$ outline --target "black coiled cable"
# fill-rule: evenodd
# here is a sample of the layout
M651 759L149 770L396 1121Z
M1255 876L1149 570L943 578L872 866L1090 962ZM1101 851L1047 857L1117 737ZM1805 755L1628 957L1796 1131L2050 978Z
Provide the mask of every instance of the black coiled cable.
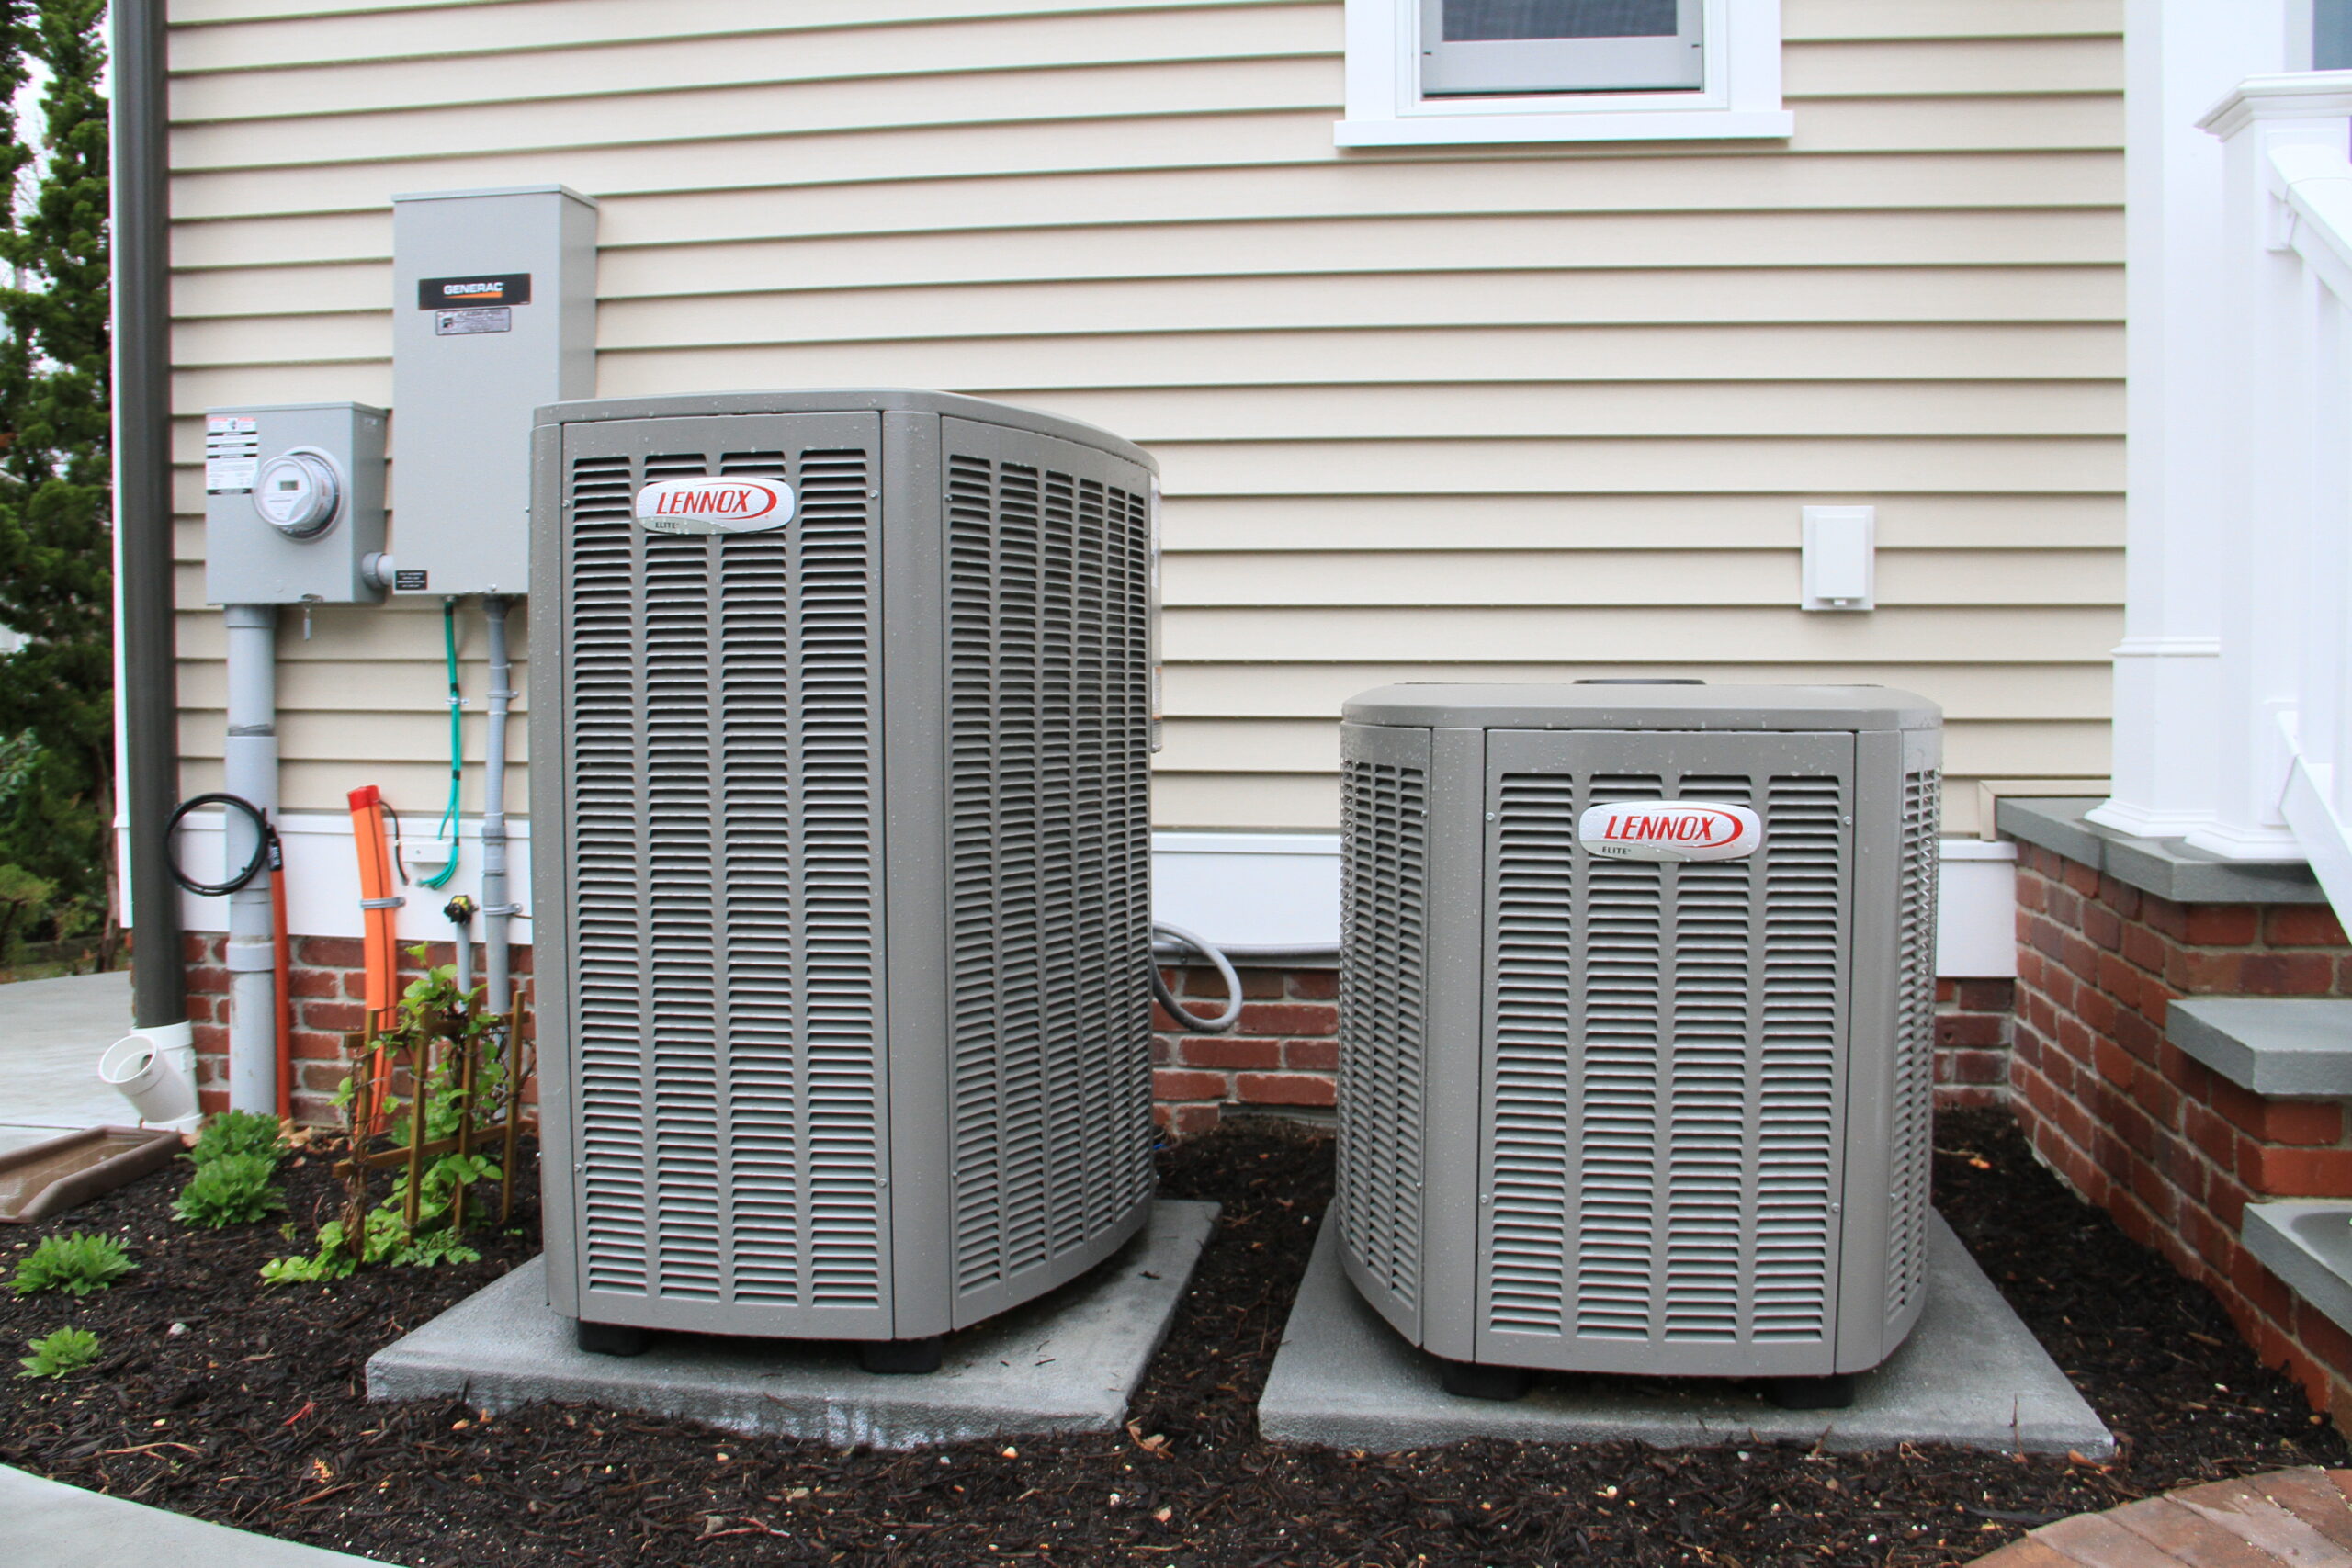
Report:
M165 825L166 863L174 882L184 890L203 897L223 896L245 886L266 866L274 871L282 865L282 851L277 831L262 809L239 795L216 792L193 796L176 807ZM246 864L232 876L218 884L198 883L185 873L173 852L173 837L184 818L194 810L212 804L243 812L255 828L255 849Z

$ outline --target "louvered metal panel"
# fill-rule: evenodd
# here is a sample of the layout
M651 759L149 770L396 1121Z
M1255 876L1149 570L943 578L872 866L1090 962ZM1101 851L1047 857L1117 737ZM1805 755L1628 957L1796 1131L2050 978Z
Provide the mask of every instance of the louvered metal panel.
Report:
M985 1312L1087 1252L1149 1193L1148 970L1149 495L1139 490L1044 460L1035 439L1015 443L991 428L947 421L948 765L952 1002L953 1281L960 1316Z
M1609 1371L1657 1370L1802 1375L1826 1371L1837 1278L1838 1132L1853 739L1848 735L1781 735L1737 742L1686 734L1488 735L1489 1115L1479 1333L1481 1357ZM1746 859L1679 865L1605 860L1577 847L1577 818L1586 807L1666 798L1752 807L1765 818L1764 843Z
M643 455L577 455L571 465L570 777L582 1282L588 1292L786 1314L887 1313L877 913L878 824L876 547L872 497L878 422L867 417L769 423L772 449L741 449L744 431L693 425L631 432ZM719 474L782 478L799 494L791 530L687 538L652 535L630 520L634 490L659 479Z
M1903 776L1900 886L1895 899L1897 912L1893 1116L1888 1153L1891 1202L1887 1247L1886 1316L1898 1324L1917 1308L1925 1282L1927 1189L1931 1168L1935 966L1934 939L1939 863L1937 828L1940 818L1940 774L1934 770L1912 769Z
M1340 977L1340 1109L1337 1155L1341 1199L1335 1211L1350 1269L1386 1312L1412 1332L1420 1305L1425 952L1428 903L1427 744L1412 738L1385 747L1350 735L1342 765L1342 961Z

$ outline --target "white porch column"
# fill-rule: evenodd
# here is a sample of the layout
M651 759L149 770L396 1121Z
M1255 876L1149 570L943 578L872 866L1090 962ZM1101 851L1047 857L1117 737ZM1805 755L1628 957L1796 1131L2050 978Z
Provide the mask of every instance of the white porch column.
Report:
M2311 282L2302 260L2290 248L2288 218L2276 191L2275 154L2299 146L2318 149L2340 167L2352 116L2352 72L2258 76L2239 85L2199 124L2223 146L2226 209L2220 227L2229 252L2214 312L2231 333L2233 348L2214 385L2214 426L2223 438L2216 466L2224 488L2217 531L2226 547L2214 576L2224 595L2220 667L2219 790L2212 819L2184 835L2190 846L2238 859L2303 860L2307 851L2281 810L2293 753L2281 720L2292 723L2307 696L2303 652L2321 603L2313 594L2317 434L2313 356L2320 347Z
M2214 822L2220 799L2222 570L2228 543L2222 531L2223 438L2217 423L2216 383L2233 338L2222 292L2226 254L2222 149L2197 127L2196 118L2247 76L2285 68L2289 45L2286 8L2278 0L2131 0L2127 9L2127 404L2126 637L2114 654L2113 795L2090 818L2138 837L2170 838L2192 834Z

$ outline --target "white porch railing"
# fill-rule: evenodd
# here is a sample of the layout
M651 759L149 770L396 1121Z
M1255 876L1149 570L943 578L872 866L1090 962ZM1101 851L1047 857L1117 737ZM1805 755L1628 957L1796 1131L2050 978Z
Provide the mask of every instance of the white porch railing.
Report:
M2228 438L2221 444L2222 513L2206 525L2221 531L2221 799L2212 827L2188 834L2189 843L2244 856L2266 841L2286 841L2308 859L2338 914L2352 919L2352 71L2250 79L2200 123L2225 143L2228 281L2211 309L2223 313L2227 341L2211 406Z

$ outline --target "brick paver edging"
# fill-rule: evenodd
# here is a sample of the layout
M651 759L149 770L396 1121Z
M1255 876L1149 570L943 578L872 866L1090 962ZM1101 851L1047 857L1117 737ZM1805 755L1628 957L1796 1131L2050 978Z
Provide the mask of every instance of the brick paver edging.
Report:
M2191 1487L2098 1514L2080 1515L2043 1527L1976 1562L1980 1568L2169 1568L2177 1563L2204 1568L2330 1568L2352 1564L2352 1503L2345 1493L2352 1484L2352 1471L2301 1468Z

